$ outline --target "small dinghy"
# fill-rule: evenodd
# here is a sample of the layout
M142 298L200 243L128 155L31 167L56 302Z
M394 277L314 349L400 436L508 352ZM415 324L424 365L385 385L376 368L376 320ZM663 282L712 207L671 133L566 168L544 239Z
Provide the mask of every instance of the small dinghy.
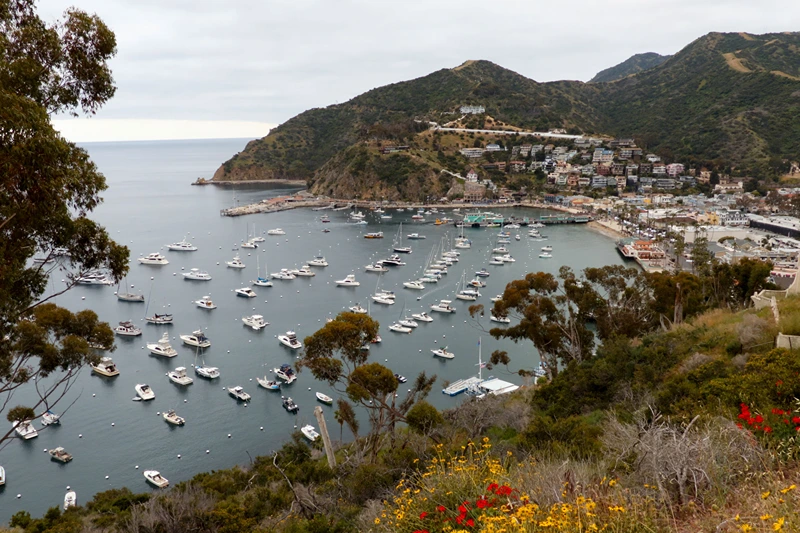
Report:
M280 382L272 380L268 380L266 376L262 378L260 377L256 378L259 385L268 390L273 391L281 391L281 386Z
M318 401L320 401L320 402L328 405L332 405L333 401L334 400L330 397L320 392L316 392L315 395Z
M430 350L434 356L446 359L452 359L455 357L454 353L447 351L447 346L443 347L445 348L435 349Z
M291 397L286 397L282 396L282 400L283 406L287 411L291 413L295 413L299 410L299 406L293 401Z
M41 417L41 421L43 426L48 426L58 424L60 424L60 415L55 413L48 409Z

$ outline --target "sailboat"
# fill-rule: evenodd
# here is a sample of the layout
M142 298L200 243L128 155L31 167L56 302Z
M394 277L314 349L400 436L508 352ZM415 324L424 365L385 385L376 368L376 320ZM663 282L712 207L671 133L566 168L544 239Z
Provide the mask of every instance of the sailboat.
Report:
M116 294L119 301L124 301L138 303L144 303L145 299L144 295L140 293L136 294L128 291L127 279L126 284L125 292L120 291L120 284L118 284L118 289Z
M465 271L463 271L462 276L459 282L459 290L455 297L458 299L468 301L476 301L480 294L476 289L471 288L467 288L466 277Z
M487 366L486 363L483 363L481 357L481 340L479 337L478 346L479 350L478 359L478 375L456 381L444 388L442 392L450 396L455 396L464 392L478 391L478 385L483 382L482 375L482 369Z
M260 269L260 258L261 257L257 256L257 275L256 279L251 281L252 284L256 286L267 287L272 287L274 283L267 278L261 276ZM266 266L265 269L265 276L267 275L266 272Z
M152 295L153 285L151 282L150 292L147 301L147 305L145 309L145 320L149 323L160 325L161 324L166 324L171 325L173 322L173 314L163 314L155 313L151 316L148 316L148 312L150 300Z
M397 253L408 253L408 254L412 253L412 249L410 247L406 247L402 246L402 241L403 237L402 230L402 223L401 221L393 246L393 251Z
M460 229L461 229L460 236L455 239L455 248L466 249L471 248L471 241L464 237L464 228L466 222L462 221Z

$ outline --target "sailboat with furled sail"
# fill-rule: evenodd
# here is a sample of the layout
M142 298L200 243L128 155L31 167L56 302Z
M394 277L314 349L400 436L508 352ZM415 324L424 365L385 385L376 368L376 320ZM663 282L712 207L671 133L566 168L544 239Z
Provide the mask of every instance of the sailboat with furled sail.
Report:
M409 254L412 253L412 249L408 246L404 246L402 241L403 237L402 230L402 222L401 222L396 236L393 245L393 251L397 253L405 253Z

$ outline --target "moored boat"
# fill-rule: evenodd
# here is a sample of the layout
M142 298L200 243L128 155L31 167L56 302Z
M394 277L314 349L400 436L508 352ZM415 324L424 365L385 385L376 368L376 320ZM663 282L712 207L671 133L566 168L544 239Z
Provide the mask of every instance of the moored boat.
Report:
M456 309L449 304L453 303L449 300L440 300L440 302L432 305L430 307L432 311L440 312L445 313L455 313Z
M155 313L155 314L144 319L149 323L162 325L173 324L173 314L161 314Z
M269 325L269 323L265 321L263 315L250 315L242 318L243 324L257 331Z
M129 321L121 321L114 329L115 334L123 336L138 336L142 334L142 330Z
M446 359L452 359L455 357L454 353L448 351L446 345L444 348L434 349L430 349L434 356Z
M251 396L243 390L244 389L240 386L231 387L227 388L228 394L238 401L242 401L246 402L250 400Z
M63 447L58 447L53 449L48 450L51 460L63 463L68 463L73 459L72 455L67 452Z
M183 273L181 274L185 280L202 281L210 281L212 278L207 271L203 271L196 268L191 268L189 272Z
M155 393L149 385L145 384L138 384L134 387L138 397L145 401L149 400L153 400L155 397Z
M235 294L239 297L252 298L254 298L258 295L251 288L247 287L243 287L235 290Z
M76 492L72 490L68 490L64 497L64 501L63 506L64 511L68 510L69 508L77 505L77 497Z
M188 345L197 347L202 348L207 348L211 346L211 342L209 338L205 336L202 330L197 330L191 333L193 334L181 335L179 336L183 343Z
M301 432L305 437L307 439L312 442L316 441L320 436L320 435L315 429L312 425L306 425L301 428Z
M166 374L170 381L179 385L185 386L189 385L193 383L193 379L187 375L185 367L180 366L171 371Z
M20 437L25 440L29 440L33 438L38 437L38 433L31 423L31 422L27 420L21 421L16 421L12 423L13 428Z
M169 485L169 481L164 477L157 471L153 470L146 470L143 474L148 483L152 484L158 488L164 488Z
M274 369L273 370L277 377L289 384L293 383L296 380L297 376L295 372L289 364L283 364L279 367Z
M333 401L331 397L324 394L320 392L316 392L315 395L318 401L320 401L320 402L328 405L332 405Z
M93 372L100 375L108 377L114 377L119 375L119 371L116 367L111 357L102 357L99 363L95 364L90 364Z
M264 378L258 377L256 379L259 385L264 388L271 391L281 391L281 386L280 382L273 380L268 380L266 376L262 377Z
M299 406L293 401L291 397L286 397L282 396L282 402L283 406L287 411L291 413L295 413L299 410Z
M283 335L279 335L277 338L281 344L291 349L296 350L302 348L302 343L298 340L295 332L290 330Z
M169 341L169 334L165 331L161 338L155 343L150 343L146 344L147 349L153 354L171 358L177 356L177 352L171 345Z
M218 308L213 302L210 297L207 295L194 302L197 306L203 309L212 310Z
M181 426L185 425L185 419L177 414L174 409L170 409L162 414L163 419L168 423L174 425Z

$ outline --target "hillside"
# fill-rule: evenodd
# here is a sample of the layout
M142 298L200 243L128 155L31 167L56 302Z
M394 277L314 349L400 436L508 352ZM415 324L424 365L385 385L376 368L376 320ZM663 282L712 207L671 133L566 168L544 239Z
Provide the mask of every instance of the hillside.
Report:
M588 82L592 83L609 82L618 80L633 74L654 68L666 61L673 56L659 54L651 52L636 54L625 61L619 64L599 72Z
M718 161L759 172L773 159L800 159L800 124L794 118L800 110L800 34L794 33L755 35L740 33L712 33L698 39L658 66L607 83L586 83L571 81L540 83L487 61L468 61L454 69L442 69L427 76L374 89L342 104L306 111L282 124L266 137L249 143L246 148L221 166L214 175L214 180L281 179L307 179L314 183L331 181L331 164L324 178L314 176L334 157L359 142L366 141L413 145L430 121L443 124L460 119L459 107L466 104L482 105L494 120L537 132L560 127L574 133L634 137L643 148L660 153L667 160L681 159L690 162ZM354 195L354 190L341 189Z

